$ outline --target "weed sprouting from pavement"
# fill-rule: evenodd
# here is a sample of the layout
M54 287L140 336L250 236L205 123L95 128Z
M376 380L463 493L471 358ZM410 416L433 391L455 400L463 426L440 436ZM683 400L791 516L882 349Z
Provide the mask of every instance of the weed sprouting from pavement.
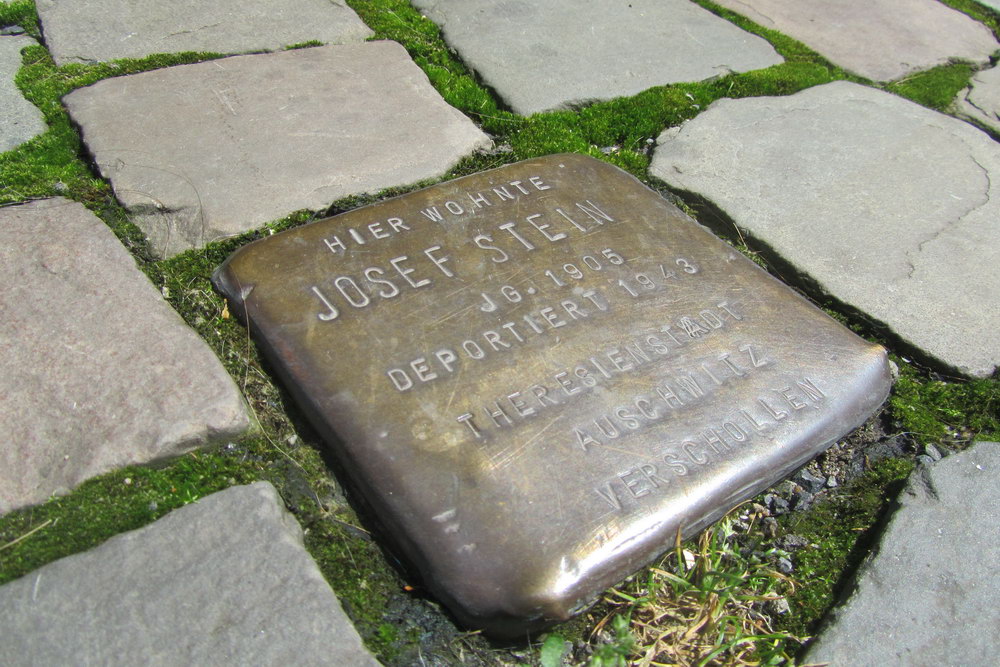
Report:
M773 549L763 553L749 552L740 545L735 527L735 510L691 542L677 545L660 562L605 595L606 613L591 632L592 653L585 663L590 667L616 667L627 664L645 667L662 665L709 666L774 665L788 663L801 638L771 626L769 607L777 604L795 589L792 580L774 569L770 560L784 553ZM561 635L551 633L541 646L542 667L563 643Z

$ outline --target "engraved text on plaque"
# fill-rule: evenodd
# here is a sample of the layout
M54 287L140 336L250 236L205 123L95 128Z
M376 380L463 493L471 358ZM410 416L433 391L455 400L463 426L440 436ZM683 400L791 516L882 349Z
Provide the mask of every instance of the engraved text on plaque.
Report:
M859 424L885 399L889 385L885 351L849 332L632 177L596 159L556 154L456 180L279 234L238 250L214 277L314 422L331 443L400 546L422 570L427 583L461 619L502 636L565 618L671 545L677 530L696 531L737 503L782 478Z

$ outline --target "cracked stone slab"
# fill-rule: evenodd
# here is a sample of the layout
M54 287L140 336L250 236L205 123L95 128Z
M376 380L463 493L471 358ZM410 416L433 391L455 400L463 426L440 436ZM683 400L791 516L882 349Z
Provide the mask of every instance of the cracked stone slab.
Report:
M882 323L903 340L954 373L988 377L1000 361L1000 310L995 307L1000 289L1000 246L996 242L996 223L1000 218L1000 153L995 142L977 128L885 92L846 82L833 82L789 96L717 101L692 121L661 134L649 173L676 188L705 198L806 277L817 288Z
M235 57L108 79L72 92L63 99L102 175L110 180L118 198L149 238L156 254L168 256L246 231L301 209L321 210L344 196L373 192L440 176L464 157L491 144L490 139L459 111L447 105L399 43L383 41Z
M898 501L898 505L873 555L860 569L851 598L838 608L805 657L808 664L850 665L860 667L921 667L984 664L983 656L995 655L1000 648L996 630L1000 625L1000 579L993 564L1000 562L1000 534L995 517L1000 516L1000 443L979 442L967 451L955 454L927 467L917 467ZM891 602L892 612L886 613L887 600Z
M947 63L950 59L963 59L983 64L1000 45L986 26L936 0L755 0L716 0L717 4L742 14L762 26L782 32L802 42L841 67L872 80L885 81L895 80L911 73Z
M185 0L162 2L155 0L37 0L36 4L46 43L57 65L88 63L123 58L140 58L156 53L198 52L241 53L278 50L291 45L312 41L334 44L362 42L374 34L344 2L327 0Z
M956 99L956 106L960 114L966 117L980 122L1000 133L1000 67L994 67L975 74L970 83L970 87L959 93Z
M14 82L14 78L21 67L22 61L21 51L26 47L36 45L35 40L25 36L0 36L0 152L10 151L47 129L42 112L25 98Z
M569 108L593 101L634 95L651 87L685 81L699 81L732 71L743 72L784 62L767 41L742 30L688 0L606 0L586 2L583 7L575 0L526 1L522 0L415 0L414 5L442 28L445 39L478 74L516 112L524 115L554 109Z
M93 550L58 560L0 588L0 663L13 667L21 665L353 665L375 667L379 664L365 648L337 599L303 545L302 531L269 482L259 482L218 492L172 512L152 525L114 537Z
M107 226L78 203L58 198L0 208L0 383L0 431L5 435L0 450L0 513L42 501L93 476L115 469L179 455L216 440L238 436L250 425L241 394L214 354L168 305Z

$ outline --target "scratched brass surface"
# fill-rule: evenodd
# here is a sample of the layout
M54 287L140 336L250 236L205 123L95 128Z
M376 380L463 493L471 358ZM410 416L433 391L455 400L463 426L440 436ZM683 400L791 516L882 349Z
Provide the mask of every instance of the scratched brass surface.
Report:
M257 340L409 558L422 570L426 583L462 620L498 635L512 635L579 612L600 593L671 546L678 527L690 535L748 496L776 482L865 420L884 400L890 387L885 352L850 333L629 175L596 159L558 154L515 164L433 187L269 237L238 250L216 273L215 282L231 301L230 310L249 320Z

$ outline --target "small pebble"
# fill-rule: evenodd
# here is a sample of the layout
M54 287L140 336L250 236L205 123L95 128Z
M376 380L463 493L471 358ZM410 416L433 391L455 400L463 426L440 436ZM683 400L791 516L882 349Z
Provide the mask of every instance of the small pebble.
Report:
M782 557L778 559L777 566L779 571L783 574L791 574L794 569L792 562L788 558Z
M838 485L838 479L833 475L829 475L826 481L826 488L836 488Z
M767 608L770 613L777 615L783 615L790 612L790 607L786 598L780 598L779 599L768 601Z
M823 478L815 475L807 470L801 470L796 477L801 486L811 493L816 493L822 490L826 485L826 480Z
M935 461L941 460L942 456L941 452L932 444L927 444L924 450L924 454L929 457Z
M793 534L787 534L778 540L777 543L780 548L784 550L789 551L800 549L808 545L808 541L803 537Z
M789 511L789 502L775 494L768 494L764 496L764 501L773 515L781 515Z
M23 27L16 25L8 26L0 29L0 36L12 36L21 35L25 33L25 29Z
M807 509L812 505L814 498L813 494L803 489L801 489L792 494L790 505L790 507L796 511L803 511Z

